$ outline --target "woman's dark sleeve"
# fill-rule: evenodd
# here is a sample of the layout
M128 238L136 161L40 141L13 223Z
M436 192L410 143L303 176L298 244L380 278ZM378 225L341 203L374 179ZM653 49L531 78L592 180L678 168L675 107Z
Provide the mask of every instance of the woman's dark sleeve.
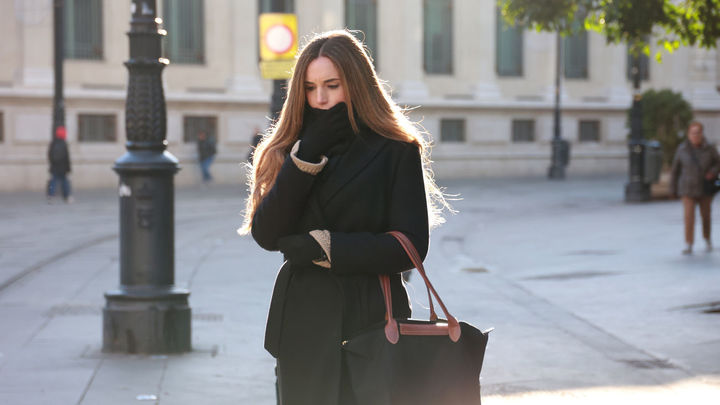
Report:
M400 231L410 239L423 260L427 254L429 241L428 211L419 148L407 146L401 155L394 178L388 208L388 231ZM413 268L414 266L398 241L391 235L384 233L377 234L361 232L349 233L331 232L331 270L337 274L369 273L378 274L387 274L398 273Z
M273 251L278 249L278 240L282 237L292 234L295 226L305 209L310 192L315 176L302 171L298 168L288 156L284 162L273 186L257 208L254 214L251 230L252 236L262 248Z

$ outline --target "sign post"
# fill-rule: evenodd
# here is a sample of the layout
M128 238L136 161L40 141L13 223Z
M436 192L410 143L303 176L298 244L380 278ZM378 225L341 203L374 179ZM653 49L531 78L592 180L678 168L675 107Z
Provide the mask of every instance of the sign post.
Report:
M298 47L297 30L297 18L295 14L281 13L264 13L259 16L260 40L260 68L263 78L270 79L289 79Z
M296 55L298 49L297 18L295 14L285 13L261 13L259 19L260 59L260 69L262 77L266 79L273 79L273 94L271 100L270 112L273 120L278 118L282 109L283 101L285 96L284 81L290 78Z

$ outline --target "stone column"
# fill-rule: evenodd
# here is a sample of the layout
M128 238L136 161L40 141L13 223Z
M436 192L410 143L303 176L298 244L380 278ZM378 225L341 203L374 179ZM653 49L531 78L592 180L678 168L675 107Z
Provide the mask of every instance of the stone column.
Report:
M423 67L423 4L421 0L399 0L395 1L384 1L378 2L379 38L384 38L378 46L379 50L380 74L383 79L389 80L392 87L394 99L401 99L401 103L418 104L429 97L428 90L423 81L424 76Z

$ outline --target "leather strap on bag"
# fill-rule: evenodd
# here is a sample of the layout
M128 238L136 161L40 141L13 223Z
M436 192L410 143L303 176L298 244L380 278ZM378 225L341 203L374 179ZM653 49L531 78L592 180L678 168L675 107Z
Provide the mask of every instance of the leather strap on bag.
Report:
M399 338L399 332L397 322L392 316L392 302L390 290L390 281L388 275L383 275L385 276L380 276L380 280L383 293L385 301L387 321L385 328L385 334L388 341L394 344L398 342Z
M456 318L451 315L431 283L428 279L420 256L412 243L402 232L392 231L388 233L396 238L399 242L424 280L426 287L434 296L441 308L447 320L447 332L451 340L456 343L459 339L461 334L460 326ZM387 320L385 328L385 333L388 341L394 344L399 340L399 336L402 331L398 329L398 325L392 314L392 302L389 276L385 275L379 275L381 286L385 300ZM436 333L424 333L417 331L418 327L409 327L408 334L438 334ZM434 309L431 309L431 320L437 319ZM432 300L429 293L430 304L432 308Z

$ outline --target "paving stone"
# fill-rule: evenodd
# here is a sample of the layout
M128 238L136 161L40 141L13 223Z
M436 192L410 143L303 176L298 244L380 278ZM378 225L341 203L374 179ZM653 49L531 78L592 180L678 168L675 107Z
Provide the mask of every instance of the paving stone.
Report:
M433 231L426 264L431 279L453 314L481 328L493 327L482 375L484 404L520 404L671 403L716 404L720 394L720 313L704 313L720 300L720 251L682 256L682 210L678 200L625 205L622 194L625 178L584 178L551 183L543 179L463 180L442 182L449 193L460 193L463 199L453 203L459 214L447 216L447 223ZM179 188L176 192L176 283L191 289L193 351L182 355L150 356L101 353L103 292L116 288L119 279L118 202L115 190L77 191L75 205L47 205L38 193L5 193L0 196L0 362L0 404L255 404L274 405L274 360L263 350L264 325L275 275L282 261L279 254L260 249L249 236L237 236L243 202L242 187ZM427 317L425 290L416 275L408 285L416 318Z

